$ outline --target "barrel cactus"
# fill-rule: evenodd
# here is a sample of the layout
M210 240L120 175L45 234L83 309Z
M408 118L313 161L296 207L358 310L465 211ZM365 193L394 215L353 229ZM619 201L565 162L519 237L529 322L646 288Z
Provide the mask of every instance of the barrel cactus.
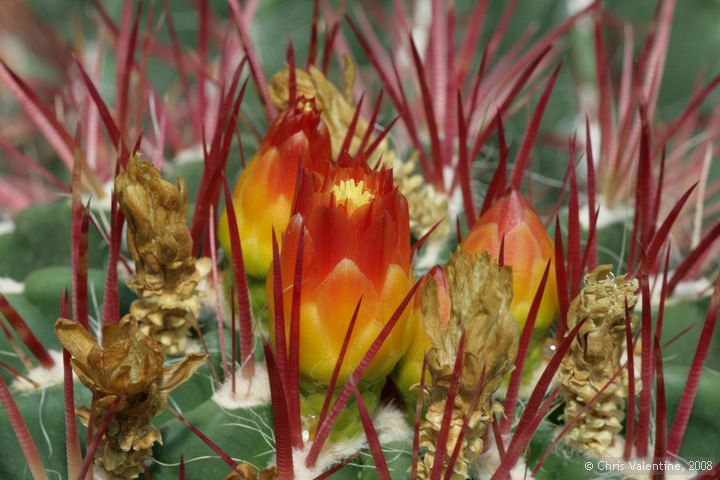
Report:
M679 472L690 478L717 478L720 428L716 411L720 296L716 257L720 230L717 206L718 176L711 164L719 134L716 110L704 115L717 79L698 89L675 119L660 117L660 89L675 9L673 0L660 0L640 52L634 52L631 24L602 3L572 2L564 17L537 34L511 35L516 2L364 1L350 7L343 2L151 2L127 0L66 9L76 17L79 35L66 38L60 25L32 2L9 1L8 48L0 45L0 109L18 128L0 131L0 215L0 416L0 478L453 479L656 477ZM578 117L559 97L571 84L583 93L575 134L548 120ZM286 47L276 43L289 18L294 25ZM547 150L547 138L562 138L562 149ZM623 54L620 68L610 60L615 49ZM618 41L617 24L627 25Z

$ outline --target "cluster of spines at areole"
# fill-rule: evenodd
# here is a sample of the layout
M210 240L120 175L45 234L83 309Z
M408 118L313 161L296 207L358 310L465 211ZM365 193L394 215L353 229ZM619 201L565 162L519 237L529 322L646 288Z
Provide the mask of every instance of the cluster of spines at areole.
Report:
M483 33L488 1L476 2L460 45L456 45L456 12L440 0L432 1L431 39L423 56L416 46L402 1L393 2L396 29L387 35L408 47L410 67L397 64L394 54L386 52L364 12L357 11L354 19L315 1L306 66L317 65L327 74L333 56L347 54L354 36L371 63L382 90L390 98L410 145L418 152L423 180L449 198L459 188L467 229L509 188L522 189L543 114L562 65L560 39L580 18L593 20L598 98L597 118L586 118L586 161L588 232L583 250L577 158L580 142L569 139L567 169L555 209L545 217L555 228L555 268L561 309L556 330L557 347L531 392L518 419L514 421L524 363L550 266L546 267L524 327L504 403L505 419L494 418L490 428L501 460L492 478L505 479L524 452L541 421L556 404L558 392L552 381L580 327L566 329L570 301L581 292L584 273L592 271L597 263L598 192L608 202L625 200L635 208L624 271L640 282L641 310L639 333L632 334L630 310L626 309L626 349L633 353L641 345L639 374L632 355L608 381L609 386L625 368L630 379L640 378L640 393L629 381L624 457L672 459L679 454L720 305L720 287L716 284L684 392L670 430L660 427L667 424L663 379L662 319L666 299L685 277L698 271L720 232L719 222L688 247L670 275L669 235L686 214L682 209L694 193L700 206L718 185L708 185L707 171L692 170L699 183L686 188L665 207L683 176L681 169L698 162L679 162L685 140L700 127L707 135L690 155L694 159L703 159L715 138L716 111L706 127L697 112L720 81L717 77L694 94L682 114L663 129L656 131L654 119L675 2L661 0L638 58L633 58L632 35L627 35L619 95L615 96L602 31L609 20L598 1L567 19L539 39L522 38L504 53L498 50L516 3L509 1L496 28ZM14 96L28 118L72 174L70 185L5 141L0 144L10 161L39 173L54 188L72 197L72 296L59 291L61 315L88 325L87 250L89 228L97 229L109 245L102 324L119 322L118 265L132 275L132 268L120 249L124 217L113 194L109 222L101 222L82 200L81 191L102 192L102 184L121 172L131 157L141 152L160 169L166 147L177 151L200 144L204 167L189 229L197 253L215 258L215 218L222 193L234 219L225 172L235 138L243 151L237 124L249 123L240 110L251 79L268 122L276 115L249 29L259 2L228 0L230 19L224 23L206 0L198 1L198 42L194 53L184 51L179 44L170 8L142 1L125 1L117 24L96 0L94 17L117 56L115 106L107 105L97 88L99 68L107 47L98 41L90 67L62 43L53 43L69 91L52 92L62 101L61 112L76 114L75 130L71 132L37 91L4 62L0 63L0 80ZM267 341L261 343L269 376L274 418L277 478L294 478L294 450L304 448L300 421L297 334L300 313L294 301L288 333L277 321L277 338L289 338L273 351ZM391 478L378 436L357 386L368 365L421 284L418 280L383 328L334 402L328 397L305 462L312 467L345 404L354 397L379 477ZM256 342L240 240L231 219L231 263L235 281L230 355L220 341L223 377L235 381L237 324L242 375L252 377ZM75 425L74 386L68 351L63 351L68 478L84 478L114 410L110 409L82 455ZM0 398L34 478L48 478L36 448L6 383L0 378ZM40 366L48 369L56 362L4 297L0 294L0 312ZM502 121L531 104L524 93L542 89L513 162L509 161ZM499 161L478 209L471 180L472 164L496 136ZM178 73L183 100L178 106L154 90L147 76L149 61L170 64ZM232 452L226 452L170 407L171 411L228 464L228 472L238 466ZM423 394L418 396L411 476L415 475L420 454L418 440ZM570 419L534 468L535 474L578 417ZM34 366L3 322L3 331L28 368ZM277 240L273 238L273 279L294 273L280 271ZM652 332L651 294L659 282L660 304ZM432 469L430 479L449 478L453 465ZM594 150L590 138L591 124L599 126L601 150ZM157 31L164 24L170 36L169 46L158 40ZM282 315L282 294L274 290L275 315ZM354 459L349 457L321 475L324 479ZM417 78L416 93L406 91L405 78ZM567 194L567 224L557 215ZM461 365L456 363L450 391L456 390ZM290 72L294 72L295 56L290 43L287 58ZM209 57L213 41L221 56L217 64ZM297 270L302 268L302 241L297 249ZM152 135L141 129L151 115ZM290 99L295 97L294 76L290 73ZM377 119L381 103L377 101L371 124ZM388 12L372 11L386 23ZM218 305L218 330L225 331ZM324 45L320 41L321 22L325 28ZM212 369L215 383L220 385L220 375ZM215 291L223 290L214 274ZM479 38L490 35L483 49ZM218 90L211 99L209 83ZM473 71L477 51L483 53ZM345 22L352 35L342 33Z

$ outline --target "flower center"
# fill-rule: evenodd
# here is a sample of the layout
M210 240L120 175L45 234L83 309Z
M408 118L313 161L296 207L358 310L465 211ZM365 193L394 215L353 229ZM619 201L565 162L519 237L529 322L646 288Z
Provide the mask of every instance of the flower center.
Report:
M297 101L295 107L297 112L305 114L310 114L317 113L315 98L310 98L300 97Z
M334 196L337 203L345 203L348 209L348 213L352 214L358 208L371 202L374 197L373 193L365 189L364 181L360 180L357 184L354 179L340 181L342 182L333 186L331 191Z

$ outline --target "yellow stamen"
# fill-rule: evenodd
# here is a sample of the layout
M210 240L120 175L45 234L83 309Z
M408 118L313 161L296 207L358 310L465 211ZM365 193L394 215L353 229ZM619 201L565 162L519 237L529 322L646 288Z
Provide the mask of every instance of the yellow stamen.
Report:
M313 113L316 109L314 97L310 99L302 98L297 101L296 106L296 111L307 114Z
M357 184L354 179L342 180L339 184L333 186L331 191L334 196L337 203L345 203L348 209L348 213L352 214L358 208L371 202L374 197L373 193L365 189L364 181L360 180Z

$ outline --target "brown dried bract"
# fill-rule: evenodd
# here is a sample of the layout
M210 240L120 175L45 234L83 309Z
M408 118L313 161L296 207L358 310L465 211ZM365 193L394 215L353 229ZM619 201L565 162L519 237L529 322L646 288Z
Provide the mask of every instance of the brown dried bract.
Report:
M585 287L573 301L568 312L568 329L573 329L581 320L586 320L572 344L569 352L563 360L559 371L560 393L565 399L564 419L568 421L574 418L587 403L602 389L621 367L623 355L626 351L625 304L633 312L637 300L638 280L628 280L624 276L614 277L611 265L601 265L585 277ZM591 454L602 456L614 445L617 435L622 429L627 382L627 372L623 371L603 392L574 425L565 437L568 444ZM631 321L634 326L638 318L633 315Z
M131 314L142 322L142 330L160 342L167 354L178 354L184 351L189 329L195 324L200 308L200 302L196 288L201 277L208 273L205 263L195 261L191 235L185 223L188 205L187 187L184 181L178 177L176 186L162 179L153 165L134 156L129 160L125 171L115 178L115 190L118 201L127 222L127 239L129 251L136 263L136 275L127 283L140 296L131 306Z
M145 460L150 457L152 445L156 442L161 442L160 432L152 424L152 419L164 406L169 392L190 378L205 360L206 355L191 354L169 367L163 367L164 356L160 344L142 332L136 319L128 314L119 323L104 326L102 332L102 345L78 322L62 318L55 323L55 331L61 343L72 355L72 366L79 379L93 394L91 408L79 408L78 414L86 425L92 425L93 430L98 429L108 411L119 398L119 403L98 449L95 459L96 463L114 479L137 478L142 471Z
M394 179L400 191L408 200L411 230L418 237L425 233L437 223L441 222L432 234L437 238L446 236L451 229L447 221L448 197L426 183L421 175L417 174L417 155L412 156L409 161L402 161L389 146L387 139L383 139L368 160L369 164L375 166L381 159L385 166L393 168ZM352 103L352 91L355 75L355 66L349 58L345 58L345 94L341 93L333 83L329 81L321 71L311 66L308 71L296 69L296 81L297 95L315 99L317 107L321 110L321 118L328 127L331 137L333 157L337 159L356 110ZM286 69L275 74L270 81L270 98L275 107L281 110L287 110L289 101L289 71ZM349 152L355 155L369 127L364 118L359 116L350 145Z
M458 436L466 417L468 424L458 459L451 478L467 478L468 467L483 451L482 438L495 412L501 411L501 407L491 399L503 378L512 369L518 348L518 327L509 310L512 294L512 281L510 269L494 263L485 252L481 255L457 251L443 270L429 275L422 292L421 305L426 332L432 344L427 356L427 365L432 378L429 390L429 407L420 431L420 446L428 449L418 471L422 478L428 477L434 461L438 438L461 336L465 332L465 346L458 392L452 414L445 460L447 464L458 440ZM483 385L478 384L484 375Z

